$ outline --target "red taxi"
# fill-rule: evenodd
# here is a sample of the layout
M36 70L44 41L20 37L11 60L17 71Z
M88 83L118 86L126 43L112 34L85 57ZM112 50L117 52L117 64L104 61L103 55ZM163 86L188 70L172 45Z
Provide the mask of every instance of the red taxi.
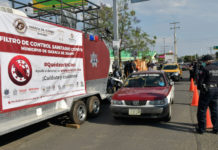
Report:
M165 73L161 71L147 71L143 72L137 72L132 74L128 77L124 83L123 87L114 94L112 98L110 108L115 119L122 117L127 117L148 118L160 118L164 121L169 121L171 118L171 105L173 101L174 97L174 84L170 81Z

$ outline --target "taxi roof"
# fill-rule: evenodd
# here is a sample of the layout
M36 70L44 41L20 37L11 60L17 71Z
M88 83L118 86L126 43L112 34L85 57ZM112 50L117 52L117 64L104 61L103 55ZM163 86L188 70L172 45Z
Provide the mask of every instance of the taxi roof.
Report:
M164 73L164 71L160 70L149 70L147 71L142 71L131 73L134 74L147 74L145 73L149 74L150 72L150 74L155 73Z

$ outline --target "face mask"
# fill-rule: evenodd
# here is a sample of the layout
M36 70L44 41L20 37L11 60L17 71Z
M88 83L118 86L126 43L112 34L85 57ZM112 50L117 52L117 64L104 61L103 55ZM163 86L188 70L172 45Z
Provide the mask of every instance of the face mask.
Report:
M161 86L164 86L164 82L159 82L160 87Z
M202 66L205 67L206 65L206 63L202 62Z

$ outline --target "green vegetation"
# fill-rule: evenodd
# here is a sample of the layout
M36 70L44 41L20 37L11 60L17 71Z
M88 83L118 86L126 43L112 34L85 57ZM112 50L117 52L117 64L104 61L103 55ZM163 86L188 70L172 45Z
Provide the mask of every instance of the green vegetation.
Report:
M121 40L120 44L119 55L119 60L121 60L121 52L123 51L127 51L131 53L132 54L137 54L143 52L149 53L149 46L154 46L157 38L156 36L152 37L148 37L150 36L145 32L140 29L142 28L137 27L137 24L141 21L136 18L136 13L134 10L130 10L128 5L128 1L127 0L123 0L118 2L118 8L119 24L119 39ZM102 35L108 44L109 42L112 47L113 35L113 11L111 7L107 7L106 5L102 4L101 3L101 8L99 12L100 21L99 22L100 27L101 27L98 32ZM91 31L95 33L95 30Z

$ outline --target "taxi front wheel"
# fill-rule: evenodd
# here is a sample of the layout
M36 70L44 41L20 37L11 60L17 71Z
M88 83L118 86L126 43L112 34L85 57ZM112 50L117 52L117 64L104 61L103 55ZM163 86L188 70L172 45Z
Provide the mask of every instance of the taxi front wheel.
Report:
M169 108L167 116L162 119L164 122L169 122L171 119L171 110L172 112L171 108L171 104L170 103Z

